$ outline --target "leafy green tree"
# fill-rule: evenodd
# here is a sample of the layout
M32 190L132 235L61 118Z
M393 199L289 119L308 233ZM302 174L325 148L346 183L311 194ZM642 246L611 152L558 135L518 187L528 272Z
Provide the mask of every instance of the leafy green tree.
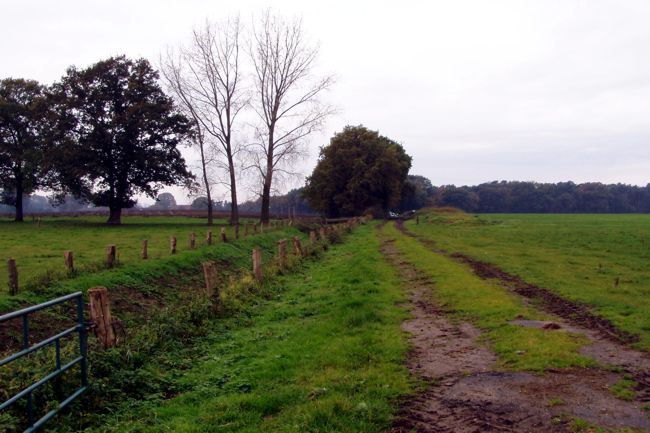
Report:
M156 198L156 202L149 208L154 209L158 209L167 210L176 208L177 204L176 200L173 194L167 192L159 194Z
M192 202L190 206L193 209L208 210L210 207L210 202L206 196L200 196L195 198Z
M402 211L419 209L429 205L432 203L434 196L434 188L429 179L423 176L417 175L408 175L406 182L404 182L401 196L401 200L399 204L399 210Z
M444 188L441 193L440 204L444 206L456 207L471 212L476 211L478 207L479 196L475 193L464 188L458 188L452 185Z
M0 81L0 188L2 192L0 196L0 202L15 206L15 221L23 221L23 197L30 194L44 184L45 177L43 160L45 143L44 136L47 114L47 106L45 88L36 81L30 80L8 78Z
M71 192L78 197L83 197L98 206L106 206L110 209L109 224L121 224L121 209L135 205L134 197L140 193L153 198L164 185L189 185L193 177L188 170L178 148L192 134L189 120L177 111L172 101L162 90L158 83L158 74L145 59L131 60L121 56L101 61L83 70L70 67L60 83L55 84L54 89L59 116L57 132L60 149L56 163L62 192Z
M359 215L371 209L380 209L385 214L399 203L403 186L411 166L411 157L407 155L400 144L362 126L346 126L343 131L334 135L329 145L321 148L318 162L312 174L308 179L303 193L312 208L332 217Z

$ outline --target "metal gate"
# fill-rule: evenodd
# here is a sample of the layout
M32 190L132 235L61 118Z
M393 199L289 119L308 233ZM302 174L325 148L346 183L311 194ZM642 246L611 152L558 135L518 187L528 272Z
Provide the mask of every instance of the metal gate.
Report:
M36 431L59 412L73 401L87 389L88 381L87 354L87 335L84 320L84 305L82 292L78 292L60 297L47 302L26 308L0 316L0 323L14 319L22 319L22 350L0 360L0 368L36 351L51 345L55 346L55 367L53 371L0 404L0 410L4 410L21 399L27 398L27 418L29 426L24 433ZM76 301L77 321L76 325L37 343L32 345L30 339L29 314L72 300ZM32 399L32 394L40 387L55 379L78 363L80 367L80 385L78 389L58 404L57 408L51 410L37 420L34 419L34 411ZM79 352L77 357L63 365L61 363L61 339L73 333L78 333L78 346Z

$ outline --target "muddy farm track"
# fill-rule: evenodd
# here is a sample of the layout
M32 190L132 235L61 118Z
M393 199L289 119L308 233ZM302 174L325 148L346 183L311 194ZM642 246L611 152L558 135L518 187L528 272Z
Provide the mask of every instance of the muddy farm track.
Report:
M533 286L490 265L474 261L468 257L437 250L432 242L420 240L398 223L398 227L403 233L420 241L432 251L465 263L477 276L496 280L515 295L535 299L535 304L553 316L551 321L512 321L511 325L539 327L551 332L561 329L585 335L590 342L581 353L596 360L603 367L547 371L543 374L498 371L495 367L496 357L480 338L482 332L469 323L451 320L446 311L435 304L435 284L405 259L391 240L383 240L382 253L395 266L404 282L409 299L408 308L412 317L403 324L403 329L410 334L412 348L406 364L412 374L424 383L420 392L402 401L392 433L421 432L477 433L482 432L519 432L523 433L572 432L571 420L578 418L608 429L628 428L650 432L650 419L642 408L650 399L650 360L646 355L627 346L634 338L618 330L608 322L590 313L587 307L570 302L547 290ZM627 373L638 383L636 401L626 401L616 397L610 389ZM551 399L561 400L564 404L556 406L546 404Z

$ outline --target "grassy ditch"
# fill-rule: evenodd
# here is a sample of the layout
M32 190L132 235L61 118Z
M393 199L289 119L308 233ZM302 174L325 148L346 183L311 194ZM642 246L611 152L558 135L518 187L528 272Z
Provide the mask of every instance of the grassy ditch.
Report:
M228 318L206 324L206 334L191 347L172 353L161 359L168 378L178 389L172 398L145 398L125 403L92 432L358 432L381 431L389 427L395 399L409 390L408 372L401 364L406 347L399 327L405 313L394 304L403 301L399 280L378 252L379 245L372 227L364 226L349 237L346 243L334 246L318 261L311 261L301 266L296 274L280 276L266 283L262 290L265 296L242 306Z
M117 349L102 350L95 338L90 338L91 388L83 400L82 417L82 425L92 425L106 413L112 411L125 400L143 398L148 395L172 395L177 391L157 363L160 356L189 346L197 339L206 334L206 323L215 318L215 312L210 302L202 296L200 288L204 285L201 263L206 260L216 260L219 270L219 282L225 298L219 315L225 315L263 294L262 288L251 279L241 278L250 272L252 247L262 248L267 273L276 273L276 266L272 257L276 250L278 239L295 236L306 237L296 229L288 228L260 235L248 237L235 242L223 243L180 252L176 255L158 260L144 261L94 273L86 273L74 278L61 280L39 290L4 299L12 306L38 302L78 290L85 292L88 288L101 285L109 289L113 314L122 343ZM0 400L4 400L14 393L48 373L54 365L54 347L44 350L4 367L0 382ZM64 305L29 317L33 334L32 341L38 341L70 326L74 311L71 305ZM50 408L77 383L78 372L75 368L65 375L60 384L46 387L34 395L35 403L41 413ZM3 323L1 347L9 353L16 351L20 340L20 323ZM20 429L25 402L12 411L1 415L0 429L11 431ZM71 337L62 346L64 362L75 357L76 343ZM318 245L312 252L317 255L322 246ZM295 257L291 256L290 263L297 263Z

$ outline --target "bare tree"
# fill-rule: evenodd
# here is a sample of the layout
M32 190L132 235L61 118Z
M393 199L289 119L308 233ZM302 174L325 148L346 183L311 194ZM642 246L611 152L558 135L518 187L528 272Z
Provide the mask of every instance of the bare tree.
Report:
M208 225L213 225L213 204L211 192L211 184L208 174L208 163L207 150L205 140L205 129L200 118L200 104L195 98L190 85L187 81L182 66L183 64L182 55L176 56L174 52L169 50L166 58L161 59L161 68L164 79L168 88L174 95L178 105L183 112L191 119L194 125L194 133L192 137L194 144L199 148L201 169L202 173L203 187L207 199L208 213Z
M254 70L254 96L252 106L259 119L259 125L256 129L256 142L252 145L254 158L253 165L261 178L262 188L261 195L262 199L261 218L262 223L268 223L269 217L270 198L274 177L294 174L291 170L296 161L304 155L306 139L311 133L320 129L324 121L333 111L331 107L320 103L319 96L331 86L333 77L316 78L312 76L319 48L309 45L305 40L301 22L298 18L289 22L266 11L253 30L250 53Z
M231 214L230 221L238 230L239 218L237 198L237 184L236 157L241 148L233 138L235 118L247 104L246 94L241 88L240 59L239 60L241 29L239 18L235 18L223 23L215 24L207 22L203 28L194 31L191 45L187 48L181 47L177 55L169 52L163 64L163 74L179 100L195 121L197 132L197 140L201 153L204 180L210 208L212 207L208 174L210 162L222 168L229 174L225 183L230 190L231 202ZM206 145L217 153L215 158L207 158Z

